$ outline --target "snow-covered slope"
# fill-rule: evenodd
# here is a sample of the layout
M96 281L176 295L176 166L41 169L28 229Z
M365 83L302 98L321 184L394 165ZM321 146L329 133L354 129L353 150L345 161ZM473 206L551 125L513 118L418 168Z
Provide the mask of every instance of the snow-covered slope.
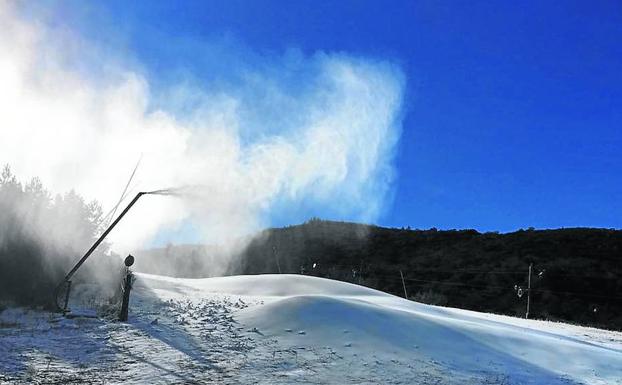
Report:
M609 338L615 341L594 341L600 331L562 325L424 305L356 285L313 277L293 275L272 275L229 277L203 280L181 280L143 275L143 284L164 300L234 294L250 303L260 300L264 303L235 312L235 317L245 328L259 332L263 341L275 340L274 349L289 349L294 352L324 349L339 357L343 363L321 367L332 375L339 371L357 381L371 380L367 373L373 373L409 383L420 374L440 375L458 380L469 378L484 381L501 378L508 383L538 383L547 384L577 382L592 384L622 383L622 349L619 335ZM351 371L353 363L363 363L356 374Z
M0 329L0 379L48 377L60 380L67 374L81 379L106 378L108 383L310 383L495 384L622 384L622 333L424 305L356 285L313 277L294 275L241 276L205 279L181 279L139 274L133 292L130 322L125 324L94 320L61 320L41 329L41 320L32 327L32 320L42 316L5 311L0 318L8 327ZM29 323L30 332L18 332L16 325Z

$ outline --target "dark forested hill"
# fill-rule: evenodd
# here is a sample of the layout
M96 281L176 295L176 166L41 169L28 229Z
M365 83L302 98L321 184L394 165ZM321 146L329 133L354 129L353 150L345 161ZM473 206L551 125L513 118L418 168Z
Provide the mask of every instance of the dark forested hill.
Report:
M229 266L228 274L289 273L301 273L353 282L402 296L406 290L408 297L422 302L525 317L529 266L532 265L530 317L542 319L562 320L622 330L622 230L580 228L549 230L522 230L508 234L480 233L474 230L453 230L449 231L394 229L350 223L312 220L302 225L267 230L251 241L248 247ZM194 248L192 260L196 263L202 252L209 259L210 249Z

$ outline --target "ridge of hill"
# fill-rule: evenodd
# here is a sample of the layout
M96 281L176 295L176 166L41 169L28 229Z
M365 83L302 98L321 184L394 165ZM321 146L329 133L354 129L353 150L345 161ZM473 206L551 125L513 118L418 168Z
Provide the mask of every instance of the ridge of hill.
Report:
M571 228L548 230L523 230L501 234L494 232L481 233L475 230L419 230L388 228L361 224L313 219L303 224L265 230L253 238L245 249L230 261L225 274L297 273L335 279L359 284L390 293L410 298L425 303L524 317L526 310L529 265L532 264L530 303L530 318L566 321L618 330L622 330L622 231L613 229ZM137 267L140 271L188 277L215 275L208 266L219 258L220 249L198 245L171 246L167 248L142 252L145 261ZM161 271L164 263L177 269ZM155 266L160 266L160 271L153 271Z

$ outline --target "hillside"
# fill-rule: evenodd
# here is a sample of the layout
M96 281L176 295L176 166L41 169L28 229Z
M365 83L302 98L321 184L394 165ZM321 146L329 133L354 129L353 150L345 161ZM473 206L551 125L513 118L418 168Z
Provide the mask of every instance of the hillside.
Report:
M530 318L561 320L618 330L622 329L622 231L584 228L548 230L522 230L507 234L481 233L474 230L454 230L450 231L395 229L341 222L312 220L302 225L267 230L255 237L248 246L228 267L227 274L291 273L312 275L356 283L397 295L405 295L399 270L403 272L407 295L421 302L524 317L526 309L528 269L533 264ZM163 249L140 253L142 261L136 268L150 273L150 267L162 266L162 260L178 269L156 272L188 277L211 276L209 267L197 268L205 260L214 261L217 249L198 246L169 246L168 251ZM515 288L523 292L521 298Z

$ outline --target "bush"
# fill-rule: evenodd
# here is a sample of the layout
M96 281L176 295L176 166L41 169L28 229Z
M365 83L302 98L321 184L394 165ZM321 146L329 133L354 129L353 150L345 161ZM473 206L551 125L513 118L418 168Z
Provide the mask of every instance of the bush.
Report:
M408 298L418 302L425 303L425 304L441 306L447 306L448 300L446 296L442 294L435 292L431 290L421 291L415 294L415 296Z

